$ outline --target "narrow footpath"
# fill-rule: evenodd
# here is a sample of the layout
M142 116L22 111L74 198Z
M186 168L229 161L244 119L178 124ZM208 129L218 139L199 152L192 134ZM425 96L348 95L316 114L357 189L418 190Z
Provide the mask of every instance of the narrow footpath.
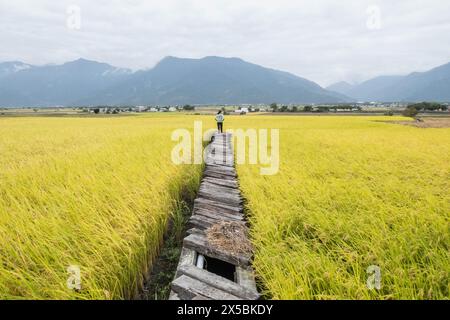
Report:
M248 232L243 210L242 199L235 170L231 133L214 134L212 141L208 146L206 164L203 177L197 197L194 202L192 215L188 223L190 228L184 242L175 278L171 286L170 300L256 300L261 297L257 290L253 271L251 265L252 253L251 244L248 238Z

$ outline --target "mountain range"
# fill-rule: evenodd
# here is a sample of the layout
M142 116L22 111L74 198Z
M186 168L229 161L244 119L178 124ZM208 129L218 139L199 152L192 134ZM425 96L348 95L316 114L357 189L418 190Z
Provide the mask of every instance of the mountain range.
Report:
M354 85L344 82L340 82L327 87L328 90L340 93L353 98L359 101L377 101L388 102L401 101L412 102L425 101L450 102L450 63L449 63L425 72L415 72L405 76L380 76L369 80L359 84Z
M59 65L34 66L18 61L0 63L0 107L41 106L133 105L225 104L268 103L275 102L284 104L295 103L342 103L356 101L420 101L424 100L443 101L450 101L450 64L445 65L423 73L413 73L407 76L388 76L378 77L357 85L353 85L343 82L324 88L313 82L290 73L267 68L236 58L227 58L211 56L200 59L188 59L169 56L160 61L153 69L133 71L90 60L80 59Z
M185 59L167 56L152 69L133 72L129 70L114 67L107 64L81 59L60 65L40 66L32 66L16 62L0 64L0 106L9 106L100 105L162 105L267 103L275 102L282 103L320 103L343 102L349 99L344 95L326 90L313 82L286 72L266 68L235 58L207 57L200 59Z
M18 62L9 62L0 64L0 106L41 106L70 105L82 97L93 95L98 92L125 80L133 74L131 70L116 68L104 63L99 63L82 59L61 65L33 66Z

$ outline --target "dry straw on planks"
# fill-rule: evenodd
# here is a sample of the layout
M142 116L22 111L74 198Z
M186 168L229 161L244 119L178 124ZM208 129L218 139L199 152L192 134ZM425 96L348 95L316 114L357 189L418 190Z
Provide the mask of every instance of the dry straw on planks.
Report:
M237 222L227 222L223 221L223 222L218 223L207 229L206 233L207 239L209 244L213 246L221 249L230 253L235 256L242 255L251 255L253 250L252 244L248 239L248 228L241 223Z

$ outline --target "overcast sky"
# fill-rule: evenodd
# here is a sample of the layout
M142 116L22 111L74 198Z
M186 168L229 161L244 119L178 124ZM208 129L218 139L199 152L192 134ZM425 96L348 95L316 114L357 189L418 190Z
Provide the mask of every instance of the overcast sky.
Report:
M324 86L340 80L358 82L381 74L404 74L414 71L423 71L450 61L450 0L342 0L338 1L326 0L299 1L275 0L120 0L0 0L0 61L18 60L33 64L61 63L82 57L132 69L151 68L166 55L197 58L211 55L241 58L254 63L290 72L317 82Z

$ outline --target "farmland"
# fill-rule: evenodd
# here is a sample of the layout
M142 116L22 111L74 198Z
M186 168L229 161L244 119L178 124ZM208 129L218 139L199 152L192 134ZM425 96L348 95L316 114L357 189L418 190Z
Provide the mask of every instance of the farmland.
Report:
M450 129L425 129L379 122L395 120L391 118L334 117L262 117L249 122L241 120L232 121L232 127L280 128L280 173L273 176L260 176L257 166L238 165L241 189L247 200L247 207L252 227L252 236L256 251L254 266L268 297L276 299L436 299L449 298L450 254L450 200L448 191L450 187ZM366 284L368 276L366 269L372 265L381 269L381 290L368 290Z
M227 116L225 128L280 129L280 165L278 174L271 176L260 175L259 165L237 165L240 187L244 197L255 253L254 267L265 298L278 299L440 299L449 297L450 256L450 199L448 194L450 177L450 128L418 128L388 121L404 122L405 118L396 117L266 116ZM180 128L193 129L194 120L203 120L204 131L214 125L212 116L154 114L122 117L0 117L0 299L132 299L158 253L169 219L186 200L192 199L198 187L202 169L200 165L174 165L171 161L171 131ZM381 271L381 290L368 290L366 283L368 266L378 266ZM80 266L82 290L67 288L68 266Z
M193 197L198 186L202 166L174 166L170 160L171 143L170 136L172 130L181 126L189 126L183 119L162 117L78 118L24 118L0 118L0 260L0 299L123 299L133 297L153 259L157 254L168 219L182 204L182 197ZM72 290L67 287L68 271L69 266L79 266L81 281L81 290Z

